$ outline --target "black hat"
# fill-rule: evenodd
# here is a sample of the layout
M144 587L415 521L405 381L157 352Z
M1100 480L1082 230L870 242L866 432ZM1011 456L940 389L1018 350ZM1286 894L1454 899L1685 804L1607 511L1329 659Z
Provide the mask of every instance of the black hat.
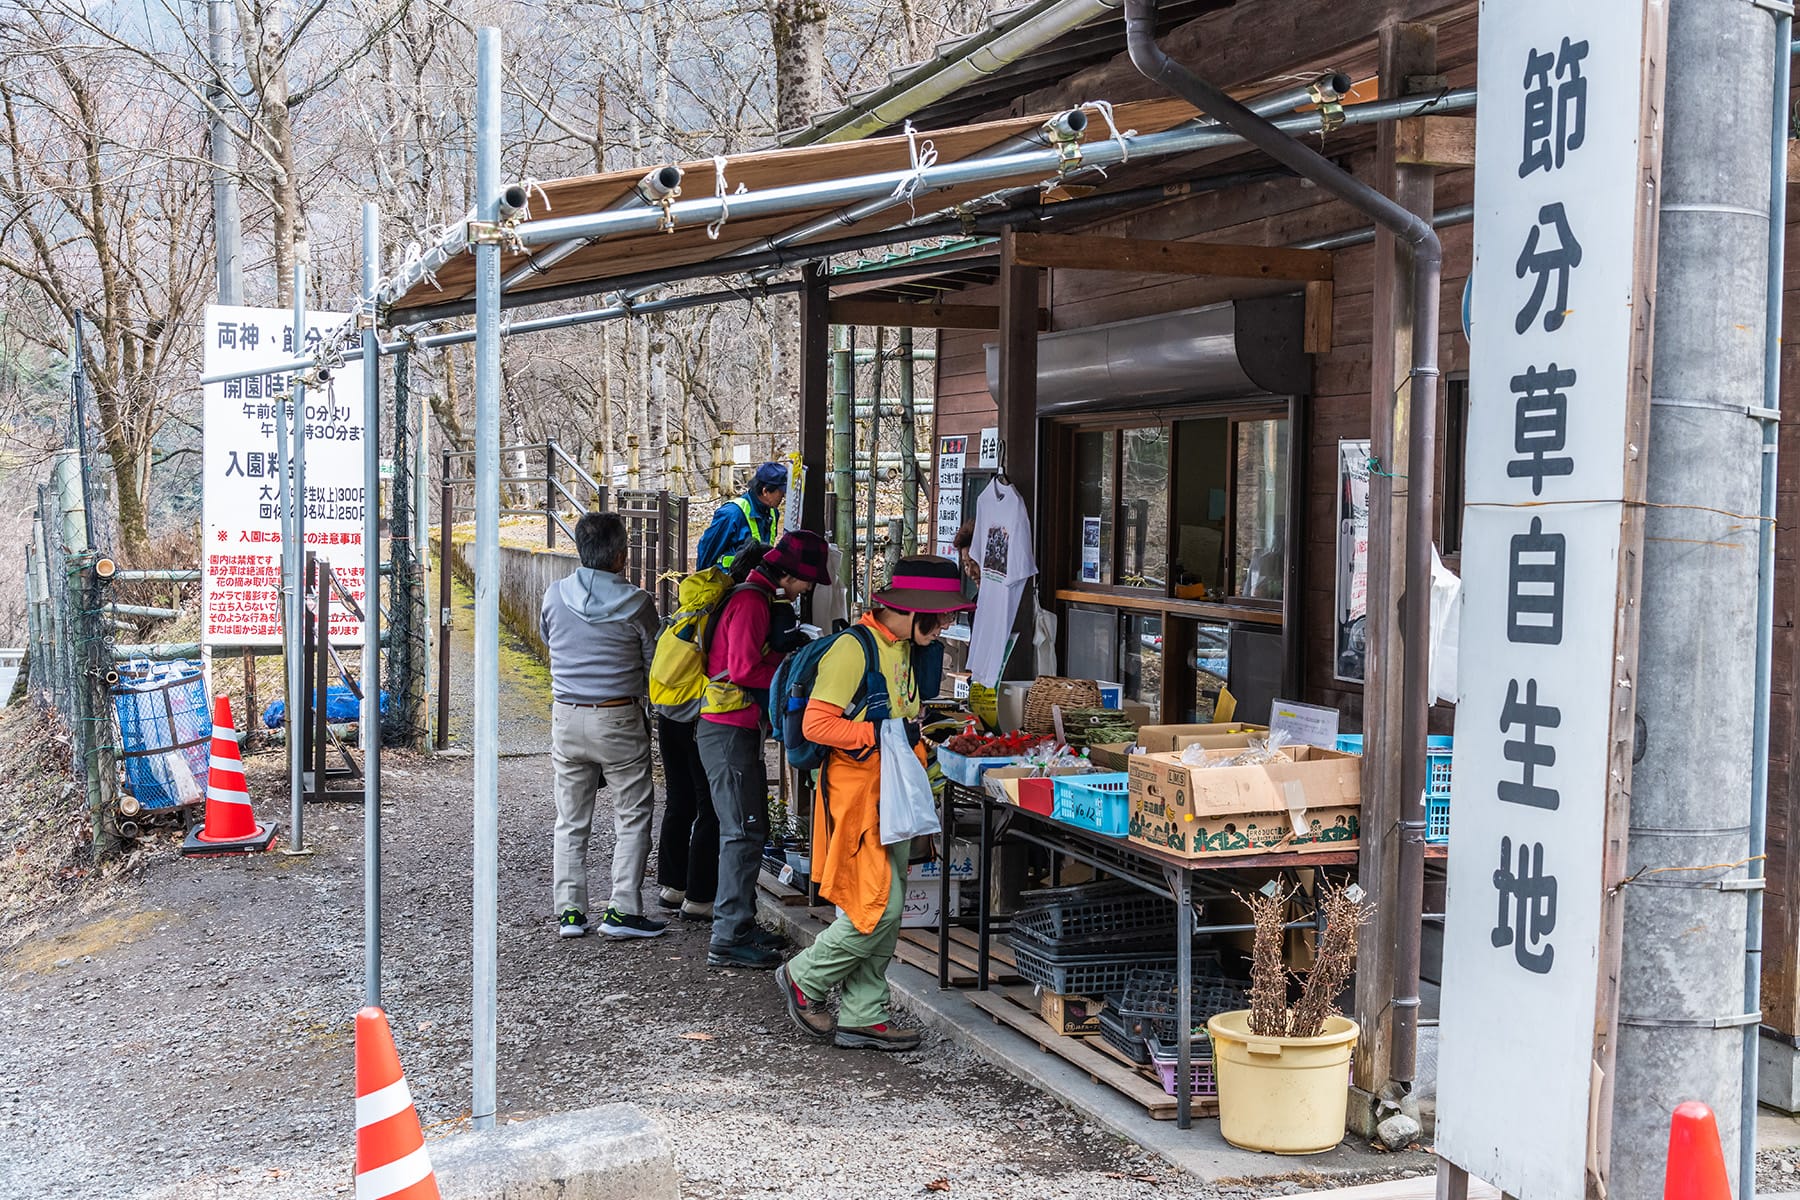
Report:
M828 565L829 559L829 546L819 534L805 530L792 530L783 534L762 558L759 566L765 573L776 577L786 575L821 586L829 586L831 582Z

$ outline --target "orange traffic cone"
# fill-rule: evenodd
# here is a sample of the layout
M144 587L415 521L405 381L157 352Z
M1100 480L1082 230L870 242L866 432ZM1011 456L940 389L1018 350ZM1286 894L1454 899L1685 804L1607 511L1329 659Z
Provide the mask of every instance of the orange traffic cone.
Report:
M1714 1115L1708 1106L1698 1101L1687 1101L1673 1111L1665 1180L1664 1200L1732 1200L1733 1193L1729 1181Z
M358 1200L439 1200L440 1195L425 1147L420 1123L405 1079L384 1010L368 1005L356 1014L356 1121L357 1137L355 1193Z
M275 822L263 827L256 822L247 792L247 785L228 697L220 696L215 700L204 826L190 828L180 852L185 855L202 856L267 851L273 843L279 828Z

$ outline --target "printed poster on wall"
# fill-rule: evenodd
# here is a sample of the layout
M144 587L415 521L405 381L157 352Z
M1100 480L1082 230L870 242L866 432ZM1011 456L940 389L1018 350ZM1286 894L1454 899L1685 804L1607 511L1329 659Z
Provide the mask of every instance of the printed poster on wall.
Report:
M1083 517L1081 561L1081 581L1086 582L1100 582L1101 539L1101 530L1102 522L1100 517Z
M289 376L268 372L203 387L203 513L202 642L208 644L278 646L282 640L279 479L275 422L292 418ZM306 389L305 549L330 562L334 573L360 605L363 599L364 412L361 370L337 370L328 385ZM292 313L286 310L213 305L205 309L204 373L210 375L290 362L345 326L347 316L340 313L309 313L301 351L295 351ZM333 605L332 642L351 646L361 642L361 626L342 605Z
M1612 728L1629 429L1645 400L1639 388L1637 259L1651 233L1645 195L1655 195L1655 145L1639 139L1646 99L1644 62L1660 60L1660 46L1647 46L1646 0L1483 0L1476 147L1474 250L1471 361L1454 797L1441 1002L1436 1148L1446 1159L1520 1200L1558 1200L1603 1194L1604 1180L1587 1180L1590 1148L1590 1092L1598 1070L1595 1035L1612 1024L1601 1003Z
M1366 623L1369 553L1370 440L1364 439L1345 439L1338 442L1337 493L1337 574L1334 671L1336 679L1360 682L1366 677Z
M955 559L954 537L963 523L963 487L968 439L966 435L947 435L939 438L937 461L937 481L936 554Z

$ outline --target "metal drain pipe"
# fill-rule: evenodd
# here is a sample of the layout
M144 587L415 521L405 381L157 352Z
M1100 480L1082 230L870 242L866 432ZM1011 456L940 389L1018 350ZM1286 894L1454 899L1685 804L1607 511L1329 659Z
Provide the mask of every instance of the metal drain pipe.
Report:
M1434 504L1433 471L1438 370L1438 325L1442 249L1432 224L1292 138L1212 84L1170 59L1154 39L1156 0L1125 0L1127 46L1132 63L1145 77L1188 102L1299 175L1313 181L1367 215L1413 249L1414 318L1409 388L1409 478L1401 630L1404 655L1402 718L1401 836L1390 1077L1410 1087L1415 1073L1419 994L1420 917L1423 893L1429 608Z

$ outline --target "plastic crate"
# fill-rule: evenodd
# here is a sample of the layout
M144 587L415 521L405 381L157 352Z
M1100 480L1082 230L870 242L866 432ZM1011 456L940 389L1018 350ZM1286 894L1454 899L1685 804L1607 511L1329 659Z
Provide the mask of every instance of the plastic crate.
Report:
M1172 1045L1177 1029L1178 996L1175 973L1171 970L1143 970L1133 974L1115 1001L1115 1006L1128 1030L1140 1036L1158 1038ZM1193 1030L1203 1031L1208 1018L1219 1013L1247 1007L1246 995L1241 984L1215 976L1193 980L1190 1007Z
M1059 777L1053 780L1054 796L1052 816L1057 820L1114 837L1126 837L1129 825L1128 773L1113 773Z
M1426 832L1425 839L1428 843L1441 844L1448 842L1450 831L1450 800L1448 796L1428 796L1426 800Z
M1131 1035L1120 1022L1118 1014L1109 1006L1101 1011L1099 1019L1100 1034L1103 1040L1130 1060L1140 1065L1150 1066L1151 1060L1147 1045L1143 1038Z
M1190 1045L1190 1096L1195 1097L1216 1097L1217 1085L1209 1038L1201 1033L1193 1038ZM1165 1093L1177 1095L1178 1052L1172 1040L1166 1043L1154 1037L1148 1041L1147 1050L1151 1061L1158 1071Z
M1091 954L1053 955L1031 939L1009 937L1008 941L1013 948L1019 974L1027 981L1057 993L1096 996L1120 991L1133 971L1147 965L1166 965L1172 963L1170 955L1159 959L1138 954Z
M981 776L989 769L1017 764L1017 757L974 757L962 755L941 747L937 751L937 760L942 773L949 779L960 784L973 787L982 785Z
M1432 734L1427 740L1426 807L1426 839L1427 843L1442 844L1448 842L1450 827L1450 807L1453 779L1453 736ZM1339 752L1358 754L1363 753L1364 741L1363 735L1341 735L1336 739Z
M1012 916L1012 932L1029 939L1050 953L1066 953L1079 947L1103 945L1123 953L1122 943L1150 943L1156 951L1172 946L1175 927L1175 904L1131 886L1109 883L1025 893L1020 896L1023 907Z

